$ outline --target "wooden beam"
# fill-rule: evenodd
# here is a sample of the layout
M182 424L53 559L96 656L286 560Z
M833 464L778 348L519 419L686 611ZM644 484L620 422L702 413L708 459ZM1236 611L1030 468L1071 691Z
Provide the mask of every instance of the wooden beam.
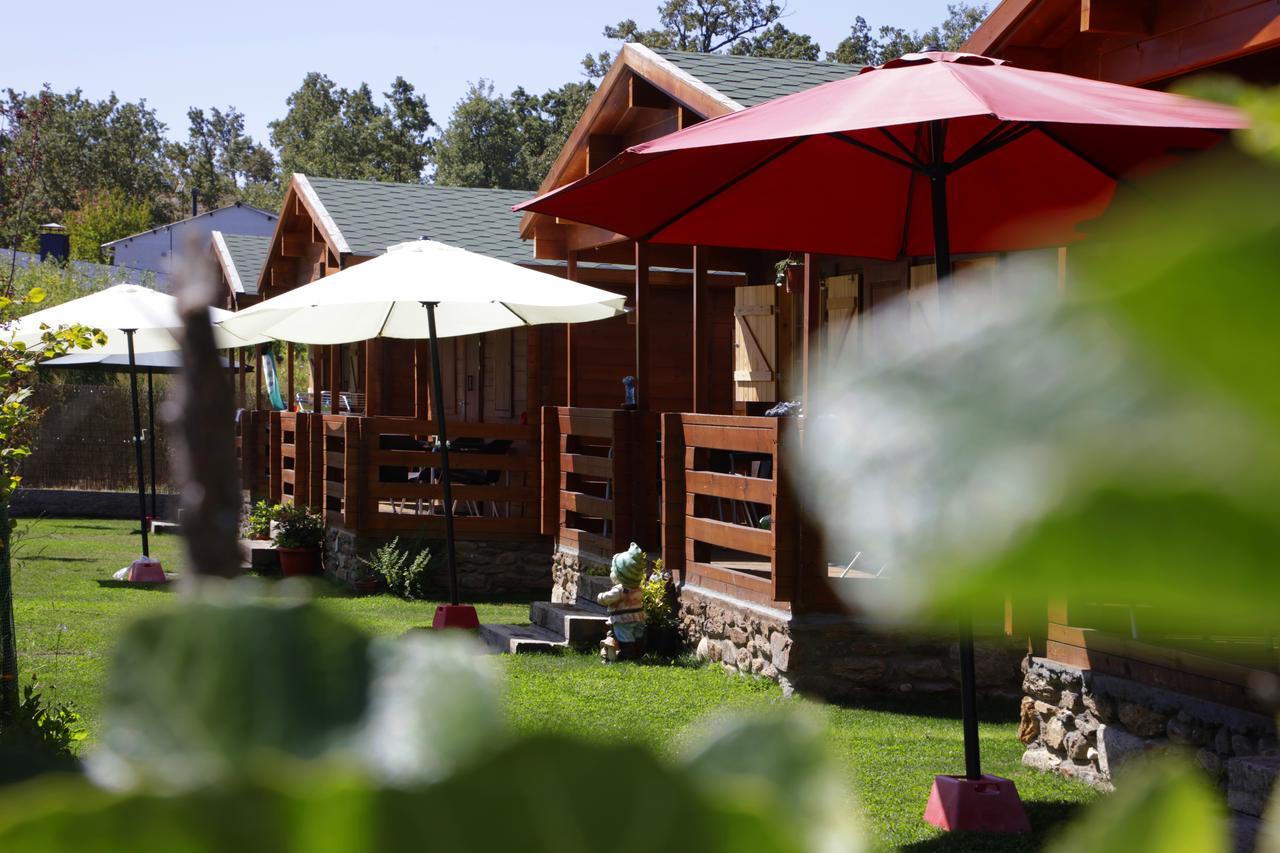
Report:
M1136 39L1118 48L1105 50L1096 59L1096 66L1076 69L1069 60L1062 70L1112 82L1136 85L1174 77L1219 64L1264 50L1280 48L1280 1L1225 0L1221 5L1231 9L1215 17L1200 19L1175 29L1169 27L1186 19L1186 9L1164 10L1153 26L1154 36ZM1181 17L1172 17L1177 12Z
M286 342L286 386L287 396L284 401L285 405L285 411L293 411L295 403L295 386L294 363L295 358L294 345L292 342Z
M710 408L710 374L711 324L709 291L707 279L707 253L705 248L694 246L692 250L692 316L693 320L692 363L692 399L694 412L708 412Z
M555 238L535 234L533 240L533 255L536 260L564 260L568 251L567 244L563 237Z
M302 231L286 231L281 233L281 246L280 253L283 258L298 258L305 257L308 249L312 244L309 233Z
M806 415L811 414L810 403L811 384L817 379L816 365L823 363L820 349L821 297L817 256L806 253L804 257L804 274L802 318L801 365L801 387L802 406Z
M566 378L565 395L565 406L573 406L575 398L574 390L575 382L574 357L574 325L570 323L565 325L565 374ZM570 281L578 281L577 252L569 251L566 260L566 278Z
M1080 29L1082 33L1117 35L1143 35L1150 33L1150 10L1147 4L1138 0L1081 0L1080 11Z
M341 389L341 345L330 345L328 349L329 377L328 375L330 399L329 414L339 414L339 393ZM322 411L321 407L317 404L316 411Z
M635 281L634 308L636 337L635 344L635 374L637 389L637 410L648 411L651 399L650 387L654 378L650 370L651 358L650 342L653 324L657 318L648 316L651 312L651 286L649 280L649 268L648 245L636 240L634 253Z
M364 386L365 400L365 416L383 415L382 386L382 366L383 346L381 340L374 338L365 342Z

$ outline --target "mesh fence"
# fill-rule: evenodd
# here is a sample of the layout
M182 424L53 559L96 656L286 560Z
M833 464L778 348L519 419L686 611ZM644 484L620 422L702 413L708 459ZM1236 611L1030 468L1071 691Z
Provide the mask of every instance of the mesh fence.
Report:
M135 461L131 440L133 428L129 385L80 385L41 383L34 388L33 404L44 411L34 435L34 451L22 467L23 486L30 488L129 491L136 487ZM169 455L166 428L160 421L159 411L162 405L162 390L157 386L155 394L157 444L155 453L157 490L167 491L169 484ZM148 405L145 380L140 380L140 401L143 430L148 427ZM148 443L144 445L144 464L149 484L151 451Z

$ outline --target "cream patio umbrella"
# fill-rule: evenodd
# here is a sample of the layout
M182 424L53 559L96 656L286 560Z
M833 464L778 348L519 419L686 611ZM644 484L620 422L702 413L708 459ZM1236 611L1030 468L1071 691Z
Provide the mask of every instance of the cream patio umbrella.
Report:
M107 341L73 355L74 360L95 359L123 356L129 372L131 387L139 512L143 556L149 558L149 549L137 370L140 356L171 352L180 348L172 333L181 327L175 297L142 286L122 284L24 316L3 331L14 341L30 345L38 343L46 330L63 326L82 325L103 330ZM220 332L217 339L220 347L236 347L258 342L238 339L225 332ZM210 321L216 322L232 315L229 311L210 308Z
M247 308L222 321L221 328L236 337L257 340L262 337L315 345L343 344L381 337L430 340L433 406L438 418L450 603L436 611L436 626L475 626L475 611L459 604L454 542L447 431L444 416L438 339L527 325L594 321L623 314L625 297L424 238L391 246L386 254Z

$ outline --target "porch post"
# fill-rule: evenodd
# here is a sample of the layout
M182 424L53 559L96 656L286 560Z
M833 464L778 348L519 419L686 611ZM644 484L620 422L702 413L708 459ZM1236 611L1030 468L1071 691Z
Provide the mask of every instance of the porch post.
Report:
M263 345L259 344L254 346L254 353L255 385L254 410L263 410L263 390L262 365Z
M651 330L648 315L651 310L651 290L649 276L649 253L647 245L640 241L635 241L635 294L634 298L635 332L635 350L636 406L639 411L649 411L651 406L653 377L650 368L650 346Z
M574 336L574 324L568 322L565 326L565 374L566 378L565 395L565 405L570 407L574 405L574 348L573 344ZM578 280L577 255L576 250L568 250L566 257L566 279L576 282Z
M287 396L284 401L285 405L285 411L293 411L295 404L295 390L294 361L295 355L293 342L286 342L286 382Z
M247 395L246 382L245 359L245 350L242 346L236 348L238 364L238 381L239 399L238 408L247 408Z
M341 367L341 345L329 345L328 350L329 375L328 381L330 396L329 414L339 414L339 398ZM317 411L322 411L321 407L317 406Z
M365 359L363 380L365 397L365 416L382 415L381 387L382 345L379 339L374 338L365 341Z
M428 342L419 340L414 342L413 357L413 386L414 418L421 420L435 417L432 403L427 392L429 388L428 381L430 367L429 346Z
M811 385L816 379L817 367L821 362L821 323L820 286L815 256L806 252L804 259L803 312L802 339L802 406L807 415L810 410L810 395Z
M710 375L710 303L707 276L707 251L705 247L694 246L692 250L692 315L693 321L692 358L692 412L705 413L710 411L709 389Z

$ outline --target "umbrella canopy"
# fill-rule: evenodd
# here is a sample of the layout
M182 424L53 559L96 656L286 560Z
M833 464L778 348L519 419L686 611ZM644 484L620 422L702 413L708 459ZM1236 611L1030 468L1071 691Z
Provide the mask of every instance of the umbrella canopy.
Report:
M134 330L133 348L136 355L173 351L180 348L172 333L181 326L175 297L142 286L121 284L24 316L14 323L9 330L15 340L30 344L38 342L42 334L42 326L53 328L78 324L101 329L107 334L107 342L84 352L91 355L127 355L130 349L124 331ZM225 348L248 345L257 341L243 341L221 332L217 339L218 346ZM232 312L210 307L210 320L215 323L230 316Z
M730 114L631 148L585 178L516 207L602 227L649 242L803 251L884 259L935 254L931 178L945 181L951 252L978 253L1063 245L1079 239L1078 224L1099 215L1110 202L1118 181L1159 167L1187 153L1212 146L1246 121L1236 109L1180 96L1046 72L1019 69L1000 60L968 54L933 52L909 55L847 78Z
M339 344L381 337L420 339L429 337L424 303L435 303L438 337L451 337L531 324L578 322L604 319L622 313L625 297L437 242L423 239L390 246L386 254L254 305L223 320L220 326L237 337L249 339L270 338L308 344Z
M130 368L128 354L112 355L91 351L89 352L76 352L43 362L41 368L54 368L92 370L107 372L128 372ZM157 373L175 373L182 368L181 356L177 350L138 354L135 359L135 367L146 371ZM230 362L225 358L220 357L220 362L224 368L230 368Z

